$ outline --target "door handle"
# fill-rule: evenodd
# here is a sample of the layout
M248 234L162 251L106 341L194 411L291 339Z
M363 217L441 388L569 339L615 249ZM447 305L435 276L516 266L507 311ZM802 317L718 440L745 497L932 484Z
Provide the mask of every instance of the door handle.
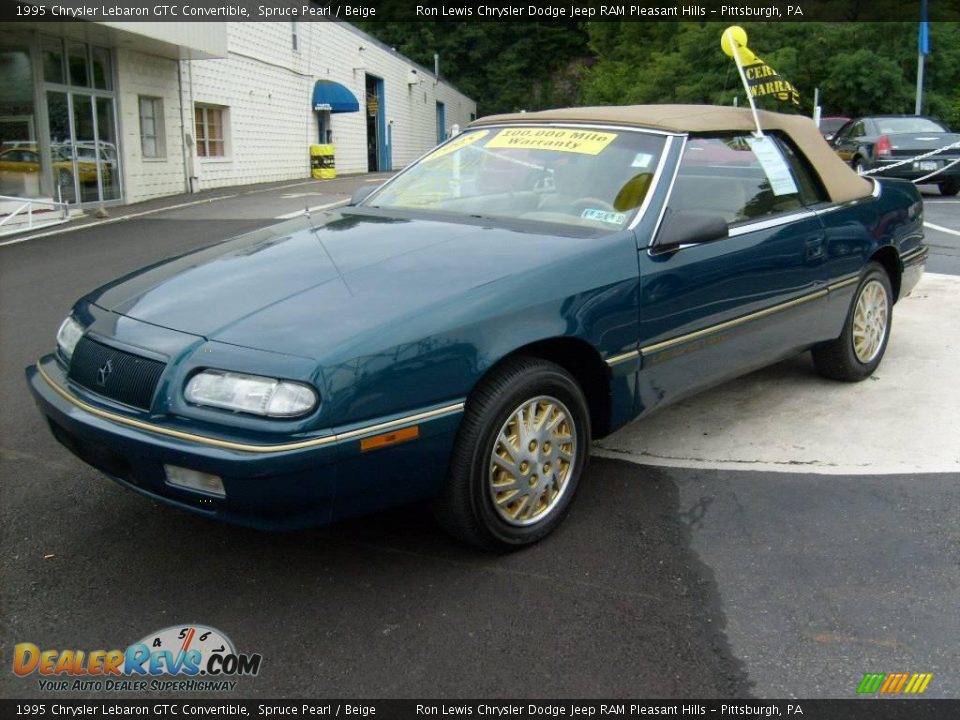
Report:
M805 250L804 259L806 263L812 263L823 259L824 253L824 238L821 234L815 237L809 238L805 241Z

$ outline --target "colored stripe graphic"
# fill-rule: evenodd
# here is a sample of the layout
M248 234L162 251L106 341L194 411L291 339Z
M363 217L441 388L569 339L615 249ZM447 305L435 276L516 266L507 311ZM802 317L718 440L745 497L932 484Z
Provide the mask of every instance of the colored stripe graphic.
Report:
M876 693L879 689L881 684L885 678L885 674L871 673L864 674L864 676L860 684L857 689L857 693L862 693L871 694Z
M859 694L872 694L877 693L890 695L903 693L910 694L923 694L933 677L933 673L866 673L855 691Z
M915 694L919 694L925 691L933 676L932 673L922 673L920 674L914 674L910 684L914 685L913 689L907 691Z
M900 693L909 676L909 673L901 673L896 675L896 680L893 684L888 692L892 694Z

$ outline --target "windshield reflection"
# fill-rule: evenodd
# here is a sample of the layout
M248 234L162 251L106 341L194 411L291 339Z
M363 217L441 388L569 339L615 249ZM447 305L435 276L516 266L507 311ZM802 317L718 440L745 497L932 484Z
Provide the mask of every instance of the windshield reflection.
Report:
M435 211L449 215L496 220L536 221L613 232L627 227L649 191L664 145L663 136L628 130L559 127L546 125L469 130L441 146L367 198L360 206L394 209Z

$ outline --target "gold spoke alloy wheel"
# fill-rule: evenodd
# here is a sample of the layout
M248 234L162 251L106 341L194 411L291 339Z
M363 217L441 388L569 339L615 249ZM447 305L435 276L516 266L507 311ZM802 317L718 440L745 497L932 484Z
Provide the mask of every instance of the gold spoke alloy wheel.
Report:
M503 520L514 526L527 526L544 519L557 505L567 490L577 457L577 432L572 414L564 404L554 397L540 396L526 401L513 411L502 427L495 441L490 460L488 489L495 509Z
M880 351L887 331L889 315L889 302L886 290L880 282L872 279L862 288L855 307L852 328L853 349L859 362L866 364L874 360Z

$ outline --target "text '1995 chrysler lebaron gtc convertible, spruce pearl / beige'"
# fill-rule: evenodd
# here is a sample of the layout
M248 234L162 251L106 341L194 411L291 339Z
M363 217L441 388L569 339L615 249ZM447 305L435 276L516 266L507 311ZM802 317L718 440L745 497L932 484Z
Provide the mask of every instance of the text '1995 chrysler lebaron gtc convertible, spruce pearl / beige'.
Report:
M926 258L921 197L908 181L860 178L833 153L809 118L760 112L762 134L755 131L750 111L724 107L663 105L556 110L484 118L347 207L283 222L138 271L90 293L78 301L57 334L57 350L27 369L29 384L58 441L126 487L184 509L254 527L283 529L316 525L403 502L433 499L439 520L455 536L500 551L541 539L561 522L572 502L594 439L685 395L808 349L825 376L850 381L868 377L881 361L890 332L892 308L919 280Z

